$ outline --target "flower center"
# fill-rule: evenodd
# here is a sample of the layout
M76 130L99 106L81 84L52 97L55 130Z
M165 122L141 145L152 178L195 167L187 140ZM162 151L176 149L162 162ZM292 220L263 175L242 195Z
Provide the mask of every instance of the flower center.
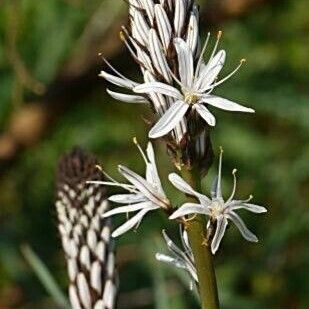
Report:
M211 212L211 216L215 218L222 214L224 209L224 202L219 200L213 200L210 207Z
M185 92L184 96L185 100L186 103L190 105L194 105L198 101L199 97L195 94L191 92Z

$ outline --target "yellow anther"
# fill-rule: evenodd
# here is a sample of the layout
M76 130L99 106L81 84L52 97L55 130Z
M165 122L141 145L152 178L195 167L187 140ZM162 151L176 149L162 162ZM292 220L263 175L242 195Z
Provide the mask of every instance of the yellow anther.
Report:
M95 165L96 168L101 172L103 172L103 168L99 165Z
M138 142L136 137L133 138L133 143L136 145L138 145Z
M124 35L123 31L120 31L119 34L120 38L122 41L126 41L125 35Z
M244 58L240 60L241 65L242 64L246 62L247 60Z
M217 38L218 39L220 39L222 35L222 31L220 31L222 30L218 31Z

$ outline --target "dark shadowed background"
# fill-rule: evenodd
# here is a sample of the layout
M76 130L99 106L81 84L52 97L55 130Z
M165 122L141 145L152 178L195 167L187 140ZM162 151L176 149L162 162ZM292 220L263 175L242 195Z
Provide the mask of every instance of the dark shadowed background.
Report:
M147 129L142 118L152 116L146 107L116 102L105 94L106 83L97 76L104 64L98 55L100 51L126 76L139 79L137 67L119 40L119 27L127 22L127 4L122 0L1 0L0 5L0 308L58 308L53 298L42 285L22 253L22 246L28 245L46 265L61 289L65 292L67 281L64 260L57 231L54 204L54 175L58 157L75 145L80 145L96 154L105 170L117 178L116 165L122 163L137 171L143 171L143 163L131 139L135 136L145 145ZM253 192L257 204L266 205L269 211L267 215L256 216L244 214L244 219L261 240L258 244L246 243L235 228L231 226L216 257L216 263L222 308L309 308L309 251L308 247L309 225L308 201L309 193L309 77L309 4L307 0L211 0L199 2L202 6L201 27L204 38L207 31L224 30L221 46L227 50L228 56L225 72L229 72L241 58L247 58L247 63L238 74L216 92L256 109L256 115L238 115L215 110L218 122L213 134L214 148L217 154L220 145L224 146L224 191L229 194L232 183L231 170L236 167L239 172L238 198L244 198ZM159 214L147 216L136 233L130 232L119 239L117 243L120 284L119 308L199 308L189 289L189 282L181 274L155 261L154 252L166 250L161 242L161 229L165 228L176 235L178 228ZM156 144L157 152L160 156L159 168L163 179L172 169L164 147ZM165 180L171 196L176 193ZM124 221L122 216L116 218L115 225ZM209 190L209 180L204 181L205 190ZM214 164L209 178L216 172Z

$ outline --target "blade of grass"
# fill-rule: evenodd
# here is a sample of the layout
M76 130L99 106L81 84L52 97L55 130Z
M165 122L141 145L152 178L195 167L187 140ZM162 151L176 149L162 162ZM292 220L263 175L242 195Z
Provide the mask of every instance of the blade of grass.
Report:
M51 297L53 298L54 302L62 308L70 308L68 300L59 287L52 275L43 262L31 248L29 245L26 244L21 246L21 252L25 259L31 267L34 272L43 286Z

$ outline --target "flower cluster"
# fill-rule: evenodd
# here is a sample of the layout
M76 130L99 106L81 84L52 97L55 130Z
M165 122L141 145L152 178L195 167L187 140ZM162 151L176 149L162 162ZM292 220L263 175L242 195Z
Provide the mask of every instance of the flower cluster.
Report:
M233 170L234 183L232 192L229 198L225 202L222 195L221 184L222 154L223 152L221 148L219 163L218 174L213 183L210 198L202 194L197 192L186 182L178 175L174 173L169 175L169 179L175 187L186 194L196 197L199 203L185 203L170 216L170 219L174 219L192 214L202 214L208 216L209 220L209 223L216 223L216 229L211 244L211 250L214 255L218 249L225 232L229 220L235 224L244 238L249 241L254 242L258 241L257 237L248 229L243 221L235 211L240 209L244 209L254 213L263 213L267 212L266 208L258 205L251 204L248 202L252 199L252 195L246 200L234 200L234 197L236 189L236 170Z
M89 183L121 187L130 193L126 194L119 194L110 196L109 200L116 203L125 205L106 212L102 217L109 217L116 214L134 212L139 212L115 230L112 234L113 237L116 237L139 225L144 216L150 211L161 208L166 209L170 207L170 203L163 190L160 179L158 175L153 148L152 144L149 141L147 149L145 154L135 139L136 144L141 153L146 165L146 174L145 178L126 167L121 165L118 168L119 173L127 179L131 184L124 184L118 182L109 176L110 181L89 181Z
M121 37L133 58L139 64L143 77L143 82L139 83L131 80L120 73L104 59L111 72L101 71L100 76L112 84L128 90L127 93L107 89L108 93L115 99L130 103L149 103L159 119L149 132L149 138L157 138L166 136L170 150L174 153L181 149L184 154L183 159L186 164L191 164L193 160L201 165L208 164L212 155L209 134L209 127L215 126L216 120L208 106L228 111L247 112L251 113L255 110L212 94L212 91L236 73L244 61L243 59L235 70L219 81L218 76L225 62L226 52L218 49L221 31L218 34L217 39L208 61L204 61L203 57L208 46L210 36L209 32L203 48L201 42L199 32L199 9L194 0L167 0L163 1L145 0L129 0L130 25L122 28ZM209 160L204 160L207 155ZM203 170L209 166L203 166Z

